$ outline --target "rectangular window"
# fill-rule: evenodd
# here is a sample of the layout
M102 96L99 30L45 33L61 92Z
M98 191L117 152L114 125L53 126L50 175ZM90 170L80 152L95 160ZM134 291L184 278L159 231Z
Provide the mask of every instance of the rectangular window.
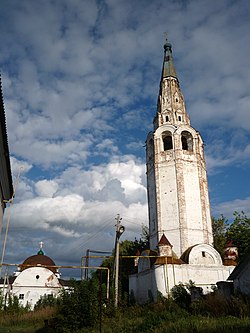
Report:
M202 257L206 257L205 252L206 251L202 251Z
M19 294L19 299L24 299L24 294Z

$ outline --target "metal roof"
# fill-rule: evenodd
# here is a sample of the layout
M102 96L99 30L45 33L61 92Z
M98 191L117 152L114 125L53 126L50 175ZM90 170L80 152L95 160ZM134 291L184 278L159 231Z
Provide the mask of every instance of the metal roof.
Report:
M13 194L13 190L11 170L9 152L7 132L5 112L4 107L2 89L1 78L1 74L0 77L0 152L1 156L0 163L0 188L3 201L4 200L10 200Z
M172 45L166 41L166 42L164 45L164 59L162 73L162 79L171 76L177 78L177 75L173 60L172 51Z

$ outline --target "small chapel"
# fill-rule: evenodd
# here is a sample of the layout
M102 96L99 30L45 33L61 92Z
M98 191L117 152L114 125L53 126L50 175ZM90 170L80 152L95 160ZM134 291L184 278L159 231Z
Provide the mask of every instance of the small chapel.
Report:
M40 242L40 248L37 254L30 256L24 260L22 264L20 264L17 271L11 276L5 275L5 277L0 279L0 291L4 297L5 301L8 302L8 296L16 296L18 299L21 306L29 306L32 311L37 302L44 296L51 297L57 297L60 293L62 289L69 289L69 280L63 280L53 259L46 255L42 247L44 242Z
M197 287L201 287L204 292L210 292L219 280L225 282L235 267L236 263L233 259L225 257L224 261L213 246L213 239L207 176L206 165L204 154L204 145L200 133L191 126L189 115L186 111L184 99L180 87L173 59L171 44L166 40L164 47L164 57L157 106L157 111L153 121L153 131L147 135L146 145L147 186L148 202L150 249L143 252L138 260L137 272L129 276L129 285L130 293L138 303L144 303L150 299L156 300L159 292L164 296L168 296L173 286L179 283L187 284L191 280Z

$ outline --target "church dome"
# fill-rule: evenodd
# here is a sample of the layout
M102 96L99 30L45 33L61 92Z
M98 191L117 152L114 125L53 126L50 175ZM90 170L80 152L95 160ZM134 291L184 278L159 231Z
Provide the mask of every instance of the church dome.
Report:
M48 269L55 273L57 272L57 268L55 267L49 267L51 266L55 266L55 262L49 257L41 253L36 254L38 255L33 255L24 260L24 261L20 266L20 271L22 271L28 268L36 266L44 266Z

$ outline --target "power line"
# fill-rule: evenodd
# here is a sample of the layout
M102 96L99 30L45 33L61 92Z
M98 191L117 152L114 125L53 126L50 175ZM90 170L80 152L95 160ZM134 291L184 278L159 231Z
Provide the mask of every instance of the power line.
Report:
M102 223L108 222L105 225L96 232L91 234L90 237L88 234L87 236L85 235L81 237L78 241L78 244L80 241L80 244L73 248L76 249L74 250L82 248L82 246L87 244L94 238L95 238L102 232L111 226L111 223L114 224L114 220L110 218L105 221ZM86 238L87 237L86 241L84 238Z

